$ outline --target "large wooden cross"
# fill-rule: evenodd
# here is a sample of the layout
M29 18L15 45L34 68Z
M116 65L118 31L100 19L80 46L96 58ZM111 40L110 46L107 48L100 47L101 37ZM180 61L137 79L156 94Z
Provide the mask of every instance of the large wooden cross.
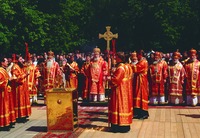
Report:
M103 34L99 34L99 39L104 38L107 42L107 46L106 50L109 51L110 51L110 41L114 38L118 38L118 33L114 34L110 31L111 26L106 26L106 30L108 30Z

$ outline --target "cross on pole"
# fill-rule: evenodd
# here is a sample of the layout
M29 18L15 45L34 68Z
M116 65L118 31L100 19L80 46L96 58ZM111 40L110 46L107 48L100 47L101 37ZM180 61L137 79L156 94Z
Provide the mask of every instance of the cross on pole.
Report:
M99 34L99 39L104 38L107 42L107 46L106 50L109 51L110 51L110 41L114 38L118 38L118 33L114 34L110 31L111 26L106 26L106 32L103 34Z

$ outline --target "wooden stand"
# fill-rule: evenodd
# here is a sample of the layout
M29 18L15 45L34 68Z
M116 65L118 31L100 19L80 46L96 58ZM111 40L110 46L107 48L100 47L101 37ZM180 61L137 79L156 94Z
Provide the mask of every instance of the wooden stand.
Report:
M46 97L47 113L47 127L48 131L70 131L68 130L74 131L74 129L78 127L78 104L77 100L78 96L76 89L70 89L58 88L54 88L56 89L52 89L46 93Z

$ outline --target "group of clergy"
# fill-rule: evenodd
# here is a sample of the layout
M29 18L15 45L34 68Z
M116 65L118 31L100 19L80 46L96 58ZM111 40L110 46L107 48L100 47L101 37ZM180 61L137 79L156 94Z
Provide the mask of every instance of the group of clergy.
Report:
M121 59L121 62L117 61L117 68L114 72L111 78L112 90L111 95L111 99L109 103L109 120L111 124L111 130L114 132L128 132L130 129L130 124L133 122L131 117L139 119L146 119L149 117L148 110L148 105L160 105L168 103L174 105L183 104L188 105L195 106L200 103L200 62L198 59L198 55L197 50L193 49L188 51L189 55L185 60L180 61L182 54L178 51L173 52L171 59L167 61L162 57L162 53L157 51L152 54L152 62L148 62L144 56L144 51L140 50L132 53L129 60L122 60L125 58L119 53L116 54L116 60Z
M13 54L13 60L8 60L5 56L1 56L0 59L0 130L9 130L13 127L16 122L20 123L24 123L29 120L28 119L28 118L31 114L31 101L35 99L35 95L37 95L36 86L37 82L37 78L41 76L39 71L36 66L32 64L32 60L30 56L28 57L26 62L24 62L24 60L21 55L15 56L17 55Z
M133 118L142 119L146 119L149 117L148 110L148 105L150 104L154 105L170 103L171 104L180 104L184 103L195 106L200 102L200 62L197 58L197 52L194 48L189 51L189 57L182 62L180 62L181 54L177 51L173 53L170 62L163 59L161 52L156 51L152 55L151 60L146 60L144 50L139 50L130 54L130 56L126 56L123 52L119 52L113 55L106 55L107 60L101 56L101 50L97 47L93 49L92 57L90 54L86 55L85 61L81 67L77 63L74 58L74 55L70 55L68 61L64 62L60 65L55 59L54 52L50 51L49 50L47 59L39 62L36 67L33 63L31 55L30 53L25 60L20 55L16 56L14 53L12 60L9 60L5 57L1 56L0 79L0 128L10 129L15 122L26 122L28 117L31 115L31 104L37 101L37 91L41 91L44 92L44 103L46 100L46 92L53 88L73 88L77 89L80 80L78 80L78 74L83 74L82 96L83 102L102 102L106 100L105 89L111 89L109 95L108 116L108 120L111 125L111 132L128 132Z

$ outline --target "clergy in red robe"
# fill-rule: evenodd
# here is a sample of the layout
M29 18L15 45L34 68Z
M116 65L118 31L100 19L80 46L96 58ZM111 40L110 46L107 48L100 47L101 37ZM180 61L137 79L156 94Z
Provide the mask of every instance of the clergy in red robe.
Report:
M82 96L83 102L87 102L89 99L89 89L90 91L89 84L89 79L88 81L89 73L90 59L90 55L86 55L86 60L83 64L81 70L81 72L84 76L84 82L81 83L85 83L83 85Z
M44 97L44 92L45 94L44 90L45 92L45 88L43 84L44 84L43 81L44 83L43 72L44 74L45 64L46 66L45 61L43 57L39 57L38 60L37 67L41 75L42 76L38 78L38 86L37 84L38 94L39 96L43 95Z
M60 77L62 77L60 68L58 63L53 59L54 57L54 52L50 51L48 53L48 58L46 62L45 62L43 67L45 67L42 70L41 75L43 78L44 94L44 103L46 103L46 91L48 91L53 88L59 88L61 84L60 85L59 79L60 81Z
M116 132L127 132L130 130L130 126L132 122L132 111L133 107L132 102L132 87L130 82L132 82L132 70L130 66L124 63L125 61L124 53L120 52L118 53L117 54L117 67L111 79L111 90L112 90L110 95L109 108L108 114L109 116L108 120L111 125L111 131Z
M11 58L9 58L8 61L8 67L7 65L6 70L8 73L9 77L9 81L7 87L8 87L9 99L10 112L11 126L15 124L16 120L15 112L14 101L13 92L11 86L12 75L11 71L14 64L15 63L13 63Z
M66 84L66 88L72 88L77 89L78 84L78 80L77 75L79 73L79 69L78 65L76 61L74 61L74 55L71 55L68 61L63 69L64 69Z
M162 59L161 54L160 52L155 52L154 57L154 61L149 67L149 80L150 98L150 104L155 104L153 105L161 104L165 104L165 87L166 79L168 74L167 73L167 62Z
M132 52L130 57L129 58L129 63L134 65L138 63L137 54L135 50L134 52Z
M104 84L105 78L108 73L108 67L107 63L100 55L100 49L95 47L93 51L94 55L93 59L91 59L89 70L89 79L90 95L90 101L94 102L99 101L105 101L105 89Z
M10 105L8 89L7 84L8 86L9 76L6 70L6 66L8 65L8 60L6 58L0 57L0 131L1 129L5 129L9 130L10 122L11 124L10 112L10 108L9 104Z
M32 56L30 53L28 56L27 67L26 69L29 74L27 80L28 85L28 89L30 97L30 100L31 104L36 103L37 103L37 89L38 79L41 75L37 67L33 64L32 60Z
M199 97L200 93L199 89L200 91L200 62L197 58L197 51L195 49L191 49L189 53L190 58L186 63L185 67L186 75L186 87L187 103L189 105L196 106L199 102L200 104L200 99Z
M145 57L144 59L144 52L143 50L139 50L138 52L137 50L137 57L138 61L137 64L132 64L133 74L134 72L133 81L133 108L134 118L139 119L146 119L149 117L148 108L148 99L149 93L148 80L147 76L148 68L148 63L146 59Z
M28 117L31 115L30 97L29 95L28 88L26 81L28 74L25 70L24 63L23 65L24 59L21 57L23 56L18 56L18 61L13 61L18 63L14 63L14 64L11 71L13 79L11 83L12 83L11 86L13 94L14 99L15 113L16 117L18 122L26 122Z
M167 84L168 82L168 89L169 95L168 93L169 99L168 97L169 103L174 104L182 104L183 102L183 87L185 76L185 70L183 66L179 61L180 57L181 56L179 52L177 51L178 52L174 52L172 56L172 60L169 62L168 69L168 79L169 77Z

